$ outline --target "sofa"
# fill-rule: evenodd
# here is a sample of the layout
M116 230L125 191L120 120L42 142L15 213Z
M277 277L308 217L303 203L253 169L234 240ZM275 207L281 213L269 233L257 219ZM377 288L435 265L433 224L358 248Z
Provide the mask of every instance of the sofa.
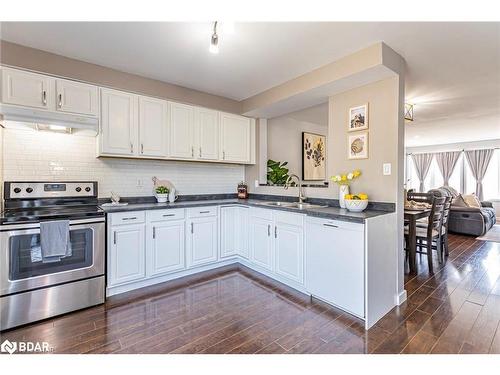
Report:
M496 214L492 202L483 201L480 208L456 206L452 204L450 211L448 226L448 231L460 234L476 236L481 236L491 229L496 222ZM433 189L428 192L436 196L447 196L453 199L460 195L453 188L444 186L437 189Z

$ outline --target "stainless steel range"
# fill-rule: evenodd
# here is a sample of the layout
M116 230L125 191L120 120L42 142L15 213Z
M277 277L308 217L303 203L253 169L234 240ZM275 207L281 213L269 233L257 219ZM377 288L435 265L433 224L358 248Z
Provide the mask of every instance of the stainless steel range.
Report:
M0 218L0 331L83 308L103 303L105 298L105 214L97 205L97 182L4 182L4 210ZM66 224L67 253L58 257L44 257L43 251L50 250L51 239L41 227L54 224Z

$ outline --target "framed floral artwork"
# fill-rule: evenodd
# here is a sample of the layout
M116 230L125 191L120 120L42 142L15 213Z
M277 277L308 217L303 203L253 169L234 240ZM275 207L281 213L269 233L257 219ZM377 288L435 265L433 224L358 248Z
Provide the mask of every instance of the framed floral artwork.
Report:
M322 181L326 179L326 136L312 133L303 132L302 135L303 146L302 151L302 180L307 181Z
M354 107L349 109L349 119L348 130L349 132L353 131L364 130L368 129L368 103L360 106Z
M368 155L369 137L368 132L360 132L348 136L348 159L367 159Z

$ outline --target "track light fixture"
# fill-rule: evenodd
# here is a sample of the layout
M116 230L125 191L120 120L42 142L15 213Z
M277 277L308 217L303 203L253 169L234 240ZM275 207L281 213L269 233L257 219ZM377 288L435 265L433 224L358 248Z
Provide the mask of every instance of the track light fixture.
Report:
M209 50L211 53L216 54L219 52L218 42L217 25L217 21L214 22L213 33L211 39Z

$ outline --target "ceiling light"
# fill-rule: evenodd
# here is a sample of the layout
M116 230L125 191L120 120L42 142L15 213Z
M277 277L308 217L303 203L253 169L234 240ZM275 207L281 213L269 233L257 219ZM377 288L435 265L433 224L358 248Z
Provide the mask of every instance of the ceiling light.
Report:
M218 44L217 25L217 20L214 24L213 33L211 37L211 41L210 45L209 50L211 53L216 54L219 52Z
M414 105L409 103L405 103L404 108L404 119L407 121L414 121L413 110Z

